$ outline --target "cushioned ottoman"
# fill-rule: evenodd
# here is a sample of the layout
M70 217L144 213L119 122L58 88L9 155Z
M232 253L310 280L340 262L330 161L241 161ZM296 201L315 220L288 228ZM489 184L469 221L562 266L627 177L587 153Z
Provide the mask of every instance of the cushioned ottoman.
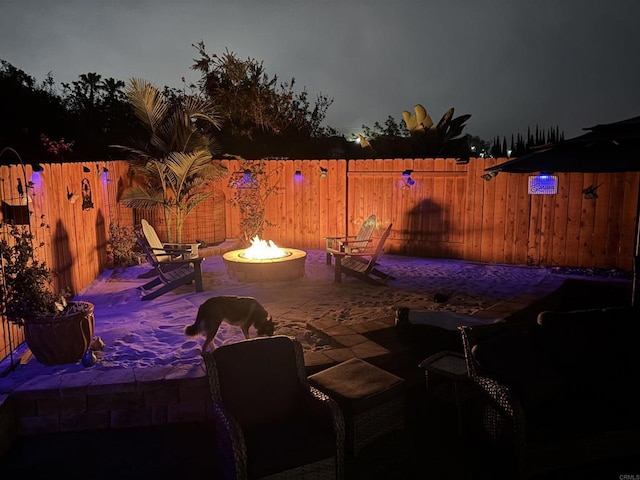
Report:
M353 358L308 377L311 384L331 397L339 404L345 417L346 447L349 452L354 454L380 436L393 430L403 428L405 403L404 380L363 360Z

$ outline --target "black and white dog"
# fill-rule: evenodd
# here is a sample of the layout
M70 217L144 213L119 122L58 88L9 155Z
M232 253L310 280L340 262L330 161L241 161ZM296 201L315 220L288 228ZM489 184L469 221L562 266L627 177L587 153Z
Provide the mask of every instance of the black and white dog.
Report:
M256 300L252 297L238 296L216 296L205 301L199 308L195 322L185 328L185 335L190 336L195 336L202 332L207 335L201 351L206 351L207 347L215 348L212 342L216 335L220 325L223 321L227 323L241 328L245 338L249 339L249 328L253 325L256 329L259 336L263 335L270 336L274 335L275 324L265 308Z

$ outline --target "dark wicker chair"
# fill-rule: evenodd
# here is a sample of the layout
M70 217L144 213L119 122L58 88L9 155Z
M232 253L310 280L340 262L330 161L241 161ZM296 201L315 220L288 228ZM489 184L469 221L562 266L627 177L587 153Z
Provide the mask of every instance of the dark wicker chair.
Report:
M501 478L524 478L571 466L640 453L640 414L628 390L636 381L640 365L634 345L640 332L640 311L629 307L562 312L541 312L534 324L497 324L486 326L460 327L467 367L475 395L474 401L468 402L467 431L480 460L485 460L485 466L498 465L503 467Z
M335 401L308 383L301 344L295 339L285 336L256 338L219 347L211 352L203 352L213 403L217 440L217 463L220 467L220 478L244 479L265 478L319 479L323 478L342 479L344 474L345 429L343 415Z

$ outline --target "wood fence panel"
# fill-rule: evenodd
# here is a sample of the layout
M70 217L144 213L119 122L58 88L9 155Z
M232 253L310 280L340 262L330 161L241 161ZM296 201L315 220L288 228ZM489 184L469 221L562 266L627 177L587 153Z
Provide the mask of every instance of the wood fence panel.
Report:
M401 251L402 248L410 249L410 239L409 233L405 225L406 222L405 215L407 211L407 197L408 193L404 187L405 180L401 176L404 169L404 160L399 157L388 162L384 162L385 169L384 170L385 174L389 180L389 188L393 192L393 196L390 215L388 219L384 219L385 224L387 222L393 223L392 229L387 241L394 245L394 251ZM380 215L377 208L374 213ZM378 219L381 223L384 220Z
M521 176L512 179L518 183L517 191L518 191L516 207L517 221L517 234L514 240L516 244L515 249L516 252L513 263L523 265L527 263L528 244L528 234L529 220L531 209L530 195L528 194L527 179Z
M319 239L321 245L320 249L325 247L324 236L330 236L329 231L335 228L335 225L332 226L330 219L333 215L329 215L330 204L330 200L332 196L332 192L329 187L330 181L327 176L328 172L329 160L318 160L318 170L315 174L319 177L317 192L318 204L319 230L322 234L322 240Z
M269 220L264 223L262 238L266 241L271 240L279 246L286 246L283 242L286 229L286 211L285 207L287 203L284 188L280 185L281 179L280 177L281 163L276 161L269 161L265 163L265 173L271 180L275 188L273 192L267 196L265 206L265 211L272 212L265 218Z
M558 174L558 178L559 183L566 183L568 187L567 227L566 234L567 238L566 245L567 247L564 256L564 265L575 266L579 264L580 240L580 233L582 221L582 174Z
M507 240L506 227L506 213L509 206L507 202L507 186L511 179L510 176L501 175L495 179L498 180L493 187L494 191L493 204L493 214L490 220L492 224L493 232L491 236L492 240L490 243L491 249L489 254L493 262L498 263L504 263L505 259L505 244ZM488 188L492 187L488 185Z
M464 258L472 260L479 260L479 246L477 241L481 236L475 233L481 229L482 221L482 206L483 202L482 191L482 183L484 183L480 176L481 167L485 166L480 162L470 162L467 166L467 180L465 190L465 200L464 241Z
M71 282L71 274L73 265L76 260L76 252L73 252L71 248L70 229L72 228L75 215L74 210L66 208L59 208L57 216L52 215L50 222L50 226L52 230L52 260L49 264L57 276L58 287L62 289L70 288ZM73 178L65 178L61 164L51 164L49 169L52 180L52 185L60 185L71 184L71 188L77 188L77 193L81 194L81 184L74 185ZM82 197L72 205L80 211L82 204ZM47 200L53 203L53 199L49 197L48 192L45 192ZM57 203L62 207L64 204Z
M593 240L595 220L595 203L592 201L587 201L582 197L581 208L581 224L579 237L580 239L580 250L578 259L578 263L586 267L592 267L594 255L593 248ZM594 184L595 174L577 174L582 175L582 190Z
M609 226L610 214L609 207L610 181L604 181L603 174L596 174L594 186L597 187L597 198L591 200L594 204L594 232L593 238L593 260L594 265L606 264L608 253L606 250L607 238L609 231ZM599 232L599 234L594 233Z
M343 159L339 160L327 160L327 175L326 179L327 187L327 224L322 236L341 236L346 234L347 214L347 176L346 171L347 161Z
M624 197L620 204L621 216L622 220L620 228L620 237L618 249L619 253L616 267L621 268L631 269L632 265L630 260L633 256L635 243L636 225L640 220L640 211L640 201L636 200L636 204L631 200L640 198L640 172L637 173L627 173L623 174L624 180Z
M454 196L452 199L453 219L452 226L453 231L450 237L450 241L452 252L454 258L464 258L464 246L465 238L464 234L465 218L465 210L464 206L466 201L465 197L466 185L468 181L466 177L459 176L454 179Z
M622 217L623 211L622 207L624 199L624 174L619 173L617 174L610 174L609 212L608 217L608 234L605 246L607 254L606 264L613 265L617 264L619 260L619 256L620 238L622 234L622 226L624 222Z
M480 247L480 260L484 262L489 262L493 261L492 252L493 254L493 240L499 238L495 235L493 219L497 208L495 199L496 195L496 184L507 181L503 176L498 176L491 181L491 183L487 182L483 185L482 223L480 232L481 236Z
M556 265L564 265L567 242L567 231L568 225L567 221L569 204L570 186L568 182L562 181L558 177L558 189L557 194L551 196L554 203L554 214L552 223L553 227L551 234L552 235L550 248L551 252L550 257L550 261Z
M327 199L321 197L321 190L324 185L320 176L321 172L320 167L320 161L316 159L310 163L310 171L307 172L311 182L309 205L309 220L307 226L307 232L308 238L306 244L308 248L316 249L324 247L323 234L321 234L322 228L326 221L322 214L321 209L326 211L326 207L323 202Z
M553 249L554 227L555 209L557 204L556 201L556 195L541 195L543 198L543 222L541 236L541 247L545 253L545 256L543 262L548 265L552 261L553 255Z
M505 263L514 263L515 251L517 247L517 212L516 210L517 206L518 184L517 180L510 175L507 180L505 191L505 209L504 224L503 261Z

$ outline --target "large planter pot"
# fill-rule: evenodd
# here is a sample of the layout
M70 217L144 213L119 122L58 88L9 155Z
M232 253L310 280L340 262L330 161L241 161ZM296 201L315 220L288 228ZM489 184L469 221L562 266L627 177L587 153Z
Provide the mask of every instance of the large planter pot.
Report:
M94 305L89 302L71 302L86 304L86 310L64 316L31 318L26 320L24 325L26 342L36 359L41 363L47 365L53 365L75 363L81 359L88 348L93 337L94 327Z

